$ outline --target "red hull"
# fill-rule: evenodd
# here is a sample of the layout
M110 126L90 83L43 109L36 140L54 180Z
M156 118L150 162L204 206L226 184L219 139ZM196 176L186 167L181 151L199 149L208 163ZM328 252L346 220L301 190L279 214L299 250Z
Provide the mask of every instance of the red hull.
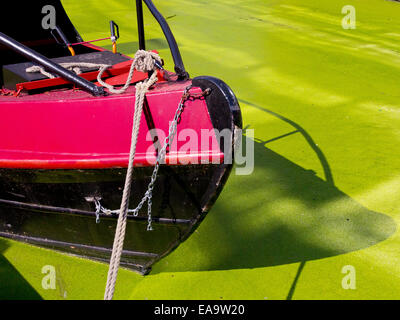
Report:
M125 94L102 97L93 97L82 91L66 90L21 97L0 97L0 164L1 168L23 168L64 169L127 167L134 107L135 91L132 86ZM213 127L205 100L198 99L185 102L185 110L177 129L176 142L172 145L165 161L171 164L191 164L203 162L223 162L223 156L218 143L213 135L205 141L200 141L202 134L212 131ZM155 127L161 142L168 131L169 123L173 118L185 87L189 86L191 81L184 82L160 83L147 94L148 111L146 116L142 116L135 160L135 166L147 166L155 164L156 150L148 132ZM189 129L200 139L191 143L189 150L179 152L188 141L179 136L180 132ZM191 92L200 94L201 88L192 88Z

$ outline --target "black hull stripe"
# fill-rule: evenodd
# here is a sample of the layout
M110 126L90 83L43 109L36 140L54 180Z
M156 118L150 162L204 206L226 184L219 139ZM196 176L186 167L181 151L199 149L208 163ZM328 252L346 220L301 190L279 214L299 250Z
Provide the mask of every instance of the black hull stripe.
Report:
M1 237L9 238L15 240L27 242L39 245L49 247L47 246L52 246L61 248L70 247L74 247L78 249L88 249L96 252L103 253L111 254L111 249L101 247L79 244L66 242L62 241L52 240L40 238L29 236L20 235L11 233L4 232L0 232ZM124 256L147 257L154 258L158 257L158 254L145 252L131 251L123 250L122 253Z
M95 213L93 212L76 209L60 207L49 206L22 202L0 199L0 205L3 204L9 206L16 207L20 209L36 210L40 211L55 212L59 213L76 214L94 217ZM152 221L156 223L169 224L189 224L193 221L186 219L177 219L163 218L153 217ZM147 217L128 215L128 220L147 221ZM104 214L100 214L100 217L105 218L115 218L118 216L112 216Z

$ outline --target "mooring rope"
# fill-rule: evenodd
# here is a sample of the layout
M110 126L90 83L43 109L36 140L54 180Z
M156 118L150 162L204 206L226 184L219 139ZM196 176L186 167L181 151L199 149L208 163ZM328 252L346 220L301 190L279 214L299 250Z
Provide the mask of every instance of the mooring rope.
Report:
M81 74L82 73L81 68L97 68L103 73L106 69L110 67L112 65L103 64L99 64L84 62L73 62L71 63L60 63L59 65L71 71L73 71L77 74ZM39 72L45 76L51 79L55 78L56 76L51 73L46 71L44 67L36 65L34 65L25 69L26 73L34 73Z
M139 50L136 54L130 70L134 68L140 71L145 72L153 70L153 72L150 78L136 84L135 105L133 124L130 150L128 166L118 219L110 262L105 292L104 296L104 300L111 300L113 297L123 246L125 234L132 179L133 165L136 149L137 140L145 95L150 87L157 81L157 73L154 64L155 64L154 59L161 61L158 55L154 53L141 50ZM128 86L130 82L129 77L127 82Z
M115 89L114 86L108 84L104 82L101 78L102 74L108 69L100 67L99 72L97 77L97 81L103 86L107 88L111 93L119 94L125 92L129 86L131 82L134 73L134 69L142 72L146 72L154 70L153 74L151 75L155 77L154 83L157 79L157 73L155 67L155 61L158 61L161 65L161 59L158 54L148 51L142 50L138 50L136 53L129 72L125 85L119 89ZM150 80L148 78L147 84Z
M151 52L143 50L138 50L135 55L134 59L131 65L126 82L125 82L124 86L119 89L115 89L115 87L103 81L101 78L103 74L111 65L103 64L98 64L85 62L81 62L61 63L59 65L78 74L82 74L81 68L98 68L97 81L104 87L108 89L111 93L118 94L124 93L130 85L135 69L139 71L144 72L152 71L154 68L154 59L161 65L162 61L158 54ZM39 72L45 76L49 78L56 78L53 74L48 72L41 66L34 65L30 67L26 68L26 72L31 73ZM154 73L156 74L156 71L154 69Z

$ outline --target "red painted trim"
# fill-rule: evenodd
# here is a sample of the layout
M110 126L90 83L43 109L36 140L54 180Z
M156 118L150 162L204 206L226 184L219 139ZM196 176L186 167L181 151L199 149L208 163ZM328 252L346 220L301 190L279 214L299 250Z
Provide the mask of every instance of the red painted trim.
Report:
M38 169L94 169L115 168L119 167L126 168L128 164L127 160L129 156L128 154L124 157L93 159L67 160L36 160L32 159L20 160L14 160L0 159L0 168ZM223 162L224 158L223 152L218 154L197 154L170 156L166 156L165 164L172 165L206 164L219 164ZM147 158L140 155L135 157L134 166L137 167L142 167L153 166L156 162L156 157L152 157L150 163Z

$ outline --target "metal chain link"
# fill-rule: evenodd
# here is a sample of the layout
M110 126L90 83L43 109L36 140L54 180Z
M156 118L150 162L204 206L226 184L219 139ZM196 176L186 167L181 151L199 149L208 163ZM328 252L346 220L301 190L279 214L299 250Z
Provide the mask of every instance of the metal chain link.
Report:
M186 87L180 101L177 109L174 116L173 120L170 125L168 135L163 142L163 146L160 150L156 159L156 163L152 173L151 179L148 185L147 191L135 209L129 209L127 213L137 217L140 210L143 206L146 200L148 204L147 217L147 231L153 231L152 222L152 201L153 191L154 185L157 179L158 172L160 164L164 163L165 158L167 150L173 141L176 133L177 126L180 121L181 115L184 109L184 105L187 100L193 100L199 96L197 95L191 95L189 91L193 87L191 86ZM98 199L94 199L95 204L96 208L96 221L98 224L99 218L99 214L102 213L108 215L119 214L119 210L110 210L103 207ZM209 93L209 89L207 89L200 95L203 96Z

